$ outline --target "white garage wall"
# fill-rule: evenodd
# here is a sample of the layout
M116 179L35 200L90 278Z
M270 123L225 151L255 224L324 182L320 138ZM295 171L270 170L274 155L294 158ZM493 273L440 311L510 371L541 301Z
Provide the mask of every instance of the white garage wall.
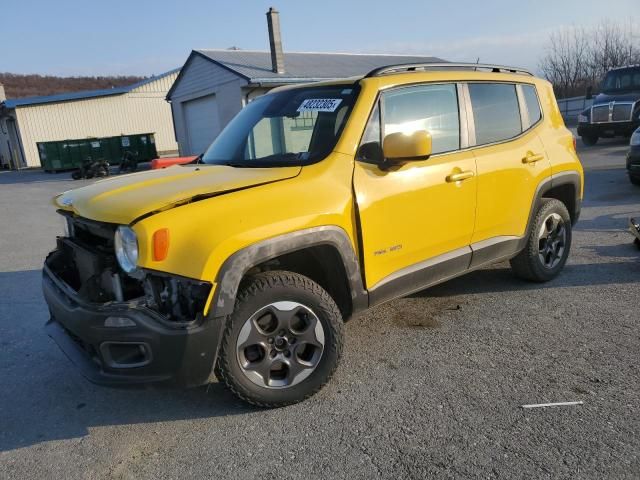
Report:
M248 83L243 78L228 70L198 55L193 55L183 68L182 73L176 84L171 96L175 133L181 155L199 154L203 151L192 150L190 143L189 132L185 110L188 103L197 99L214 95L217 109L217 126L214 120L209 123L198 127L202 129L208 129L213 132L212 139L218 134L220 129L228 123L242 107L243 94L241 88Z
M124 94L88 99L20 107L16 108L16 115L20 129L27 166L39 166L40 162L36 142L136 134L154 133L158 152L167 154L176 152L178 148L173 131L171 108L164 98L177 76L177 72L144 85Z
M204 152L220 132L220 125L216 95L210 95L183 102L184 116L190 154L199 154Z

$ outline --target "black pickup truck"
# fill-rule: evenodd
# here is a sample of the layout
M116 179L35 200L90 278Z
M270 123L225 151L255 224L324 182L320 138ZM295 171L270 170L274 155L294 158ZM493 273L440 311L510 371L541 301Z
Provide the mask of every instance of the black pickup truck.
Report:
M640 65L612 69L606 75L602 84L601 92L595 98L592 106L582 112L578 117L578 134L582 139L583 143L590 146L595 144L599 138L610 138L616 136L630 136L640 125Z

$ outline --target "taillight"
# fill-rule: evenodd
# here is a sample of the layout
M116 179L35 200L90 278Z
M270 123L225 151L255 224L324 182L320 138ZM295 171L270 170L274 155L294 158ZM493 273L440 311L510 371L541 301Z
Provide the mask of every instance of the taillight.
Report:
M573 142L573 144L574 152L577 148L577 139L574 135L572 138Z

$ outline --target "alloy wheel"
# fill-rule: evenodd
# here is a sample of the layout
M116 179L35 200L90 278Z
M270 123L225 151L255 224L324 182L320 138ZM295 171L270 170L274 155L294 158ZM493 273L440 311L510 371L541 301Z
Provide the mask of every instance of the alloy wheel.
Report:
M240 330L236 344L236 353L238 362L243 373L254 384L268 388L286 388L298 384L310 375L319 364L325 346L325 334L321 321L311 309L300 303L291 301L282 301L269 304L256 312L248 319Z
M567 235L564 221L560 215L556 213L551 213L543 222L538 233L538 256L543 266L548 269L552 269L558 265L562 258L566 245L566 241Z

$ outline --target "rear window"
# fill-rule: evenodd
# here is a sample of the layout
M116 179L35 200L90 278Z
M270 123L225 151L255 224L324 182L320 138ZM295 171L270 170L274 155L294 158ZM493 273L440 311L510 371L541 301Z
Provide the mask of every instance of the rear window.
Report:
M542 117L538 98L535 87L532 85L522 85L522 90L524 98L528 113L529 121L529 125L526 127L528 128L532 126L538 122Z
M475 124L476 144L481 145L509 139L518 135L522 132L522 128L516 88L513 84L473 83L469 85L469 90Z

